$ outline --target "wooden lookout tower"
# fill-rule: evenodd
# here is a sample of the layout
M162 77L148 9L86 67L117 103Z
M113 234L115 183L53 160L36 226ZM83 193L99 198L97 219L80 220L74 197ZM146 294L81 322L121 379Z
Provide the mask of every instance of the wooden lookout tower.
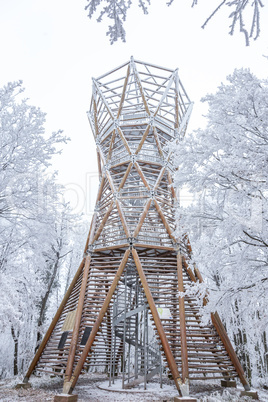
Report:
M174 170L172 149L168 146L170 141L179 140L184 136L192 109L192 105L176 71L131 59L129 62L93 80L93 95L88 116L96 143L100 181L94 214L92 219L82 262L36 354L24 380L26 383L32 372L63 376L64 381L63 390L64 394L71 394L81 373L95 369L106 371L111 383L115 377L122 378L122 388L129 388L143 382L144 386L154 376L171 375L180 395L189 396L189 381L204 379L222 379L227 382L238 376L245 388L250 389L244 373L217 313L212 314L212 325L201 326L198 301L194 298L183 294L185 287L203 280L198 269L190 270L191 249L188 239L177 239L174 234L175 226L174 209L176 205L176 193L171 182Z

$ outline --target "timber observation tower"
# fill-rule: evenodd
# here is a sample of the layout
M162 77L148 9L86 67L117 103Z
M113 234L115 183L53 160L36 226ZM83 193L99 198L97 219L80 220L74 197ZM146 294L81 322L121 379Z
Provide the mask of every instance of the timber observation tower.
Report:
M147 383L155 375L162 383L162 376L169 374L173 378L180 396L189 396L189 381L219 379L228 384L238 375L246 390L250 388L217 312L212 315L212 325L201 326L198 300L191 296L183 295L185 287L202 280L200 272L189 267L191 248L187 237L178 240L174 235L175 227L174 209L176 205L176 193L171 182L174 170L173 155L169 143L183 138L192 109L192 105L176 71L131 59L129 62L93 80L93 94L88 116L96 143L100 181L94 214L92 219L82 262L37 352L24 380L26 383L33 372L58 375L64 378L63 393L71 395L81 373L97 369L107 372L110 383L116 378L122 379L122 388L135 388L136 384Z

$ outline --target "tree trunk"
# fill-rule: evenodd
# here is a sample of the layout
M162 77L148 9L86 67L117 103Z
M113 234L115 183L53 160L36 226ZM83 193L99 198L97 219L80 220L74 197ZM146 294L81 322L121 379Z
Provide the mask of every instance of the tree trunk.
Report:
M11 332L14 343L14 349L13 366L13 372L14 376L18 375L18 336L16 334L13 326L11 326Z
M50 278L47 285L47 289L45 295L42 297L40 311L38 320L37 341L36 345L35 352L37 351L40 345L42 338L42 333L41 328L44 322L45 318L45 314L47 306L48 299L50 295L53 284L56 277L59 265L59 261L60 257L59 253L57 251L57 258L54 264L53 270Z

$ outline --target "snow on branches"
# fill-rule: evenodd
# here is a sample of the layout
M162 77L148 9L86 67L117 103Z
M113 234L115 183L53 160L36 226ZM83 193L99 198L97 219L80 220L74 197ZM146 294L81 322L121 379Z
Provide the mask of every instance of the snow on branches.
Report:
M176 187L185 188L193 195L190 205L181 206L177 212L181 234L188 231L193 248L197 265L208 279L210 302L207 307L211 311L219 310L234 338L240 355L253 379L262 374L267 370L266 339L266 332L268 328L268 311L267 307L268 287L268 189L267 185L268 179L267 167L268 155L268 81L258 79L247 69L239 69L227 77L228 83L220 86L217 92L206 96L203 101L208 103L207 127L192 133L176 146L176 160L178 168L175 179Z
M39 108L29 105L27 100L23 98L22 82L9 83L0 90L0 233L0 351L3 364L0 368L0 376L20 373L26 361L31 359L36 344L41 338L47 318L48 305L55 288L59 289L58 276L63 264L70 255L73 247L70 243L69 229L73 226L73 217L69 208L62 199L60 186L56 183L55 174L49 174L47 169L50 165L53 155L60 153L59 147L68 140L59 131L47 136L44 129L45 115Z
M260 10L264 5L261 0L231 0L233 1L222 0L208 17L202 26L204 29L208 23L223 6L229 7L231 11L229 17L231 21L229 34L233 35L236 27L238 26L241 33L243 33L245 37L245 42L248 47L251 39L256 40L260 35ZM127 12L130 8L132 4L132 0L87 0L88 4L84 7L88 12L88 17L91 19L100 5L104 5L98 16L96 21L101 22L104 16L108 17L112 21L112 25L110 25L106 34L110 39L111 45L120 38L124 43L126 39L126 33L123 25L126 20ZM143 10L144 14L148 14L148 8L146 7L150 4L150 0L138 0L138 4ZM192 0L192 7L198 4L198 0ZM169 7L174 1L174 0L170 0L166 2Z

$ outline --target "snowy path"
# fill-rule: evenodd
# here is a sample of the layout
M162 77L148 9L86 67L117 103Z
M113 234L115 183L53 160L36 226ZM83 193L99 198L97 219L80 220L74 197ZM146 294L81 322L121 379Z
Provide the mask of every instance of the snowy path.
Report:
M75 389L75 393L79 396L79 402L133 402L144 402L173 402L174 398L177 394L176 388L170 380L165 380L162 391L160 390L157 379L153 382L149 383L147 391L143 391L141 386L137 393L131 392L117 392L114 385L113 391L108 391L104 389L108 384L106 375L94 374L91 373L80 378ZM15 391L14 386L19 382L14 380L2 380L0 383L0 402L11 402L15 401L28 402L52 402L56 393L61 393L62 387L62 382L57 378L52 378L42 379L31 377L32 388L26 390L20 389ZM196 397L199 402L240 402L253 401L249 398L240 398L240 389L223 389L217 384L199 382L191 387L191 395ZM268 402L268 391L258 390L259 396L259 400L263 402Z

